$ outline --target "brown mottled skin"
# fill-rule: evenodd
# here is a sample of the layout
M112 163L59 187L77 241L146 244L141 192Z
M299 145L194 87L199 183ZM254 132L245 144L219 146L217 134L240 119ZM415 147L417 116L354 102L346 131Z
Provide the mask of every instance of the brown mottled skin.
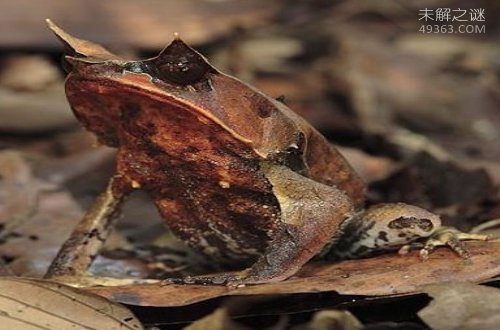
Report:
M252 266L237 279L243 283L257 283L282 280L294 274L303 264L322 251L328 255L345 230L349 221L362 208L365 186L343 157L309 124L282 104L233 77L223 74L209 64L206 59L179 39L175 40L155 58L141 61L125 61L97 45L71 37L56 27L52 28L70 51L66 59L70 70L66 83L66 94L76 117L105 144L118 148L116 173L113 188L118 195L133 189L142 189L148 192L171 231L194 248L218 261ZM392 206L385 207L390 214Z
M263 254L271 255L276 264L263 260L256 276L258 281L287 277L318 252L335 235L340 224L363 204L364 184L339 153L312 127L282 104L234 78L224 75L209 65L203 57L177 39L156 58L137 62L98 59L91 57L67 59L72 68L66 82L66 94L77 118L105 144L118 148L116 176L126 183L118 187L139 187L149 193L170 230L194 248L220 261L246 264L254 262ZM169 80L170 69L183 61L189 61L196 79L186 84L183 77ZM273 239L275 248L267 249Z

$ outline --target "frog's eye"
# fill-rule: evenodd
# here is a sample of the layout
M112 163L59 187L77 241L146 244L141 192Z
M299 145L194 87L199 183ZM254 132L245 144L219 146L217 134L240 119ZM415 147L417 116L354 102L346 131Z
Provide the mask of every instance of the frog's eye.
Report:
M176 39L160 53L161 54L152 61L155 69L155 75L159 78L165 81L181 85L188 85L200 81L211 68L211 67L202 56L179 39Z

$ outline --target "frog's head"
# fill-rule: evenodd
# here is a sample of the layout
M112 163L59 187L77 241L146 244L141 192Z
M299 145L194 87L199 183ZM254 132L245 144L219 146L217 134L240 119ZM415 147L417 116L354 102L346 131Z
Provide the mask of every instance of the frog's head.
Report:
M186 98L183 94L187 94L192 91L206 89L211 80L209 76L219 74L207 61L203 56L187 45L178 36L157 56L150 59L135 61L123 59L97 44L71 36L49 20L47 20L49 27L64 44L66 54L63 61L63 65L68 74L66 82L66 94L76 116L85 127L96 134L101 142L108 145L115 146L120 145L120 136L123 132L123 121L131 122L134 118L132 114L146 109L154 100L165 105L179 106L181 112L183 108L196 109L190 104L185 104Z
M76 116L85 127L96 134L102 143L113 146L120 146L122 134L139 134L137 129L129 129L128 133L123 131L125 126L138 118L136 114L154 108L168 108L175 112L189 112L194 121L209 122L229 134L234 138L249 145L259 154L265 157L271 151L285 149L296 142L297 128L288 121L283 119L283 104L259 92L235 78L224 74L215 69L201 54L183 42L178 36L154 58L136 61L126 60L91 42L72 37L48 20L49 27L63 43L66 51L65 66L69 73L66 82L66 94ZM151 134L160 121L163 129L172 124L164 122L168 115L164 111L162 117L142 116L141 134ZM273 136L271 140L265 130L273 126Z

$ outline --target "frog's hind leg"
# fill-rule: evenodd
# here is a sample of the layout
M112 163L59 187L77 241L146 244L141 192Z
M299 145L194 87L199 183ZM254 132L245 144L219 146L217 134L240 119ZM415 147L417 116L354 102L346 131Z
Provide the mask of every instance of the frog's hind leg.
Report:
M320 183L305 177L283 166L263 164L262 169L266 176L273 186L273 191L279 202L281 215L281 228L269 244L263 256L259 258L253 266L242 273L241 283L259 283L283 280L293 275L308 261L320 252L327 243L339 234L341 224L353 215L355 211L351 199L340 189Z
M200 276L165 280L166 283L228 285L233 286L281 281L293 275L308 261L320 252L323 247L334 237L338 234L341 223L352 216L354 212L353 203L347 195L339 189L319 183L294 172L288 168L283 166L264 164L262 168L266 176L273 186L273 191L279 202L281 219L280 228L268 245L263 255L249 268L237 274L223 274L211 276Z

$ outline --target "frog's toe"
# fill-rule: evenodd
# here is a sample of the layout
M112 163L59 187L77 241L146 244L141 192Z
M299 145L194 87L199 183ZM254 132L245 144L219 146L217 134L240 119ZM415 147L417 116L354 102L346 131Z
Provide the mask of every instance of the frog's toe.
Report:
M408 244L404 244L406 245L401 246L398 251L398 254L402 256L405 255L406 255L411 251L412 247L412 245Z
M429 255L436 247L441 246L448 246L456 253L461 257L465 259L470 259L470 254L462 241L467 240L480 240L484 241L488 239L488 235L465 233L460 231L454 228L450 227L441 227L429 237L425 243L423 248L420 250L419 255L422 260L428 259Z

